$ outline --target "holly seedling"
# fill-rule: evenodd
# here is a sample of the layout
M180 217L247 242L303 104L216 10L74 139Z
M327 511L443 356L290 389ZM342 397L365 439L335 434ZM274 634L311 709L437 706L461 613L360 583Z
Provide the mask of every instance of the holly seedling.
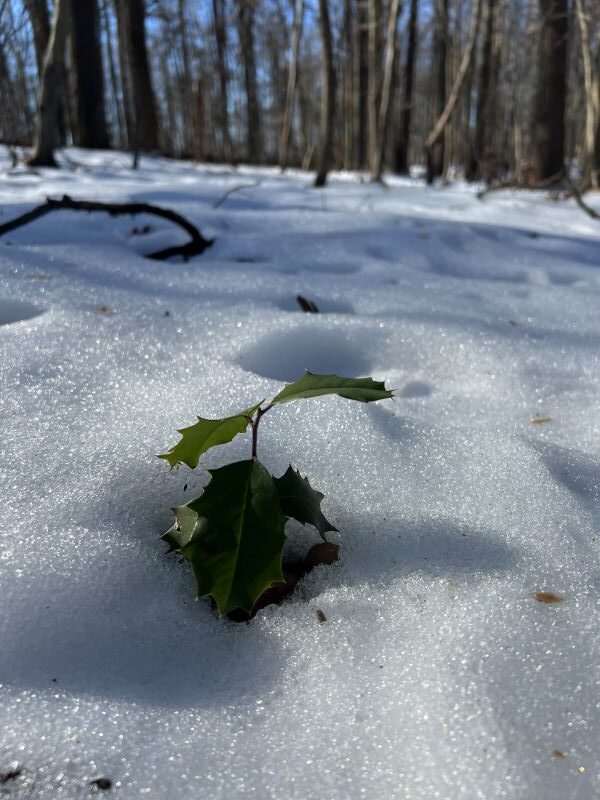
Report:
M199 417L195 424L179 430L181 440L167 452L159 456L173 468L182 463L195 469L202 455L212 447L227 443L250 427L252 434L251 458L208 471L212 477L200 497L174 509L175 523L162 537L170 546L170 550L179 553L190 562L197 585L198 596L212 596L221 616L240 609L250 614L258 599L268 587L284 581L282 558L285 541L284 527L289 518L313 526L324 540L327 532L337 530L326 518L320 508L324 494L313 489L308 480L290 465L281 477L275 478L257 459L257 442L259 425L264 415L281 403L332 394L365 403L391 398L393 394L383 383L369 378L347 378L334 375L319 375L307 371L300 379L287 385L266 406L263 401L235 415L213 420Z

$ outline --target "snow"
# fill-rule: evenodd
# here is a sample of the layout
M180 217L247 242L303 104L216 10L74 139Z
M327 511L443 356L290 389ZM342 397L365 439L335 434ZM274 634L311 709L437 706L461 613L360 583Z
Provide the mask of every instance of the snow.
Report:
M81 168L8 175L8 160L0 164L2 222L51 195L104 200L144 200L176 209L216 240L211 249L187 263L154 262L139 255L183 239L164 221L55 213L0 239L0 362L2 542L0 546L0 773L19 763L24 773L0 786L2 797L72 799L98 792L86 784L101 775L112 780L111 796L230 800L239 797L347 800L534 798L584 800L600 797L599 443L600 226L570 202L552 202L545 194L497 192L479 201L470 185L428 188L418 180L391 179L386 189L341 172L320 192L303 173L198 165L148 158L132 173L128 154L69 152ZM176 429L203 416L224 416L276 393L305 368L385 379L397 392L396 400L363 407L335 397L280 406L262 422L258 455L278 475L292 462L325 494L324 513L340 530L341 562L314 570L284 605L268 607L247 625L218 620L205 601L194 602L191 570L166 555L158 537L171 523L170 508L198 494L210 468L250 453L247 435L206 455L198 470L169 471L155 456L177 441ZM315 301L321 314L303 314L295 303L297 293ZM547 606L532 597L542 589L563 596L565 602ZM318 538L296 526L291 536L310 545ZM150 233L131 235L147 223Z

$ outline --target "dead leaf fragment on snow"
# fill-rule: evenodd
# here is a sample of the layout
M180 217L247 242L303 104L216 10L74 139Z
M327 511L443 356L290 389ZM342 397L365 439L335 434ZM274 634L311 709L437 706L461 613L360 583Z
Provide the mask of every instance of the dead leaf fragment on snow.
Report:
M321 609L317 609L316 612L316 616L319 623L321 624L327 621L326 615L324 613Z
M565 601L565 598L554 593L545 591L536 592L533 596L538 602L549 604L557 604Z
M310 300L299 294L296 298L297 303L304 312L309 313L318 313L319 310L314 302Z
M554 418L547 416L543 416L537 415L530 420L530 424L538 425L545 424L552 422Z
M0 772L0 784L4 784L17 779L22 773L22 769L18 765L14 765L14 766L5 772Z
M304 561L304 571L308 572L320 565L330 565L339 560L339 545L331 542L323 542L315 545L310 549Z

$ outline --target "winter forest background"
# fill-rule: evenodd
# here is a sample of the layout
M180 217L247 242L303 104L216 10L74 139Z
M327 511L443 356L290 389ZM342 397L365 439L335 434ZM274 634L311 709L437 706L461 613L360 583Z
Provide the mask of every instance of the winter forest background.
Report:
M37 163L48 162L52 147L69 144L90 148L115 148L209 161L299 166L325 173L330 168L367 170L378 178L384 169L406 174L409 164L428 164L429 177L462 173L469 179L514 180L532 185L553 177L568 162L588 184L600 166L600 17L596 0L283 0L55 0L54 7L45 0L2 0L0 7L0 139L9 146L28 148L34 144L40 83L46 63L49 98L41 108L53 118Z

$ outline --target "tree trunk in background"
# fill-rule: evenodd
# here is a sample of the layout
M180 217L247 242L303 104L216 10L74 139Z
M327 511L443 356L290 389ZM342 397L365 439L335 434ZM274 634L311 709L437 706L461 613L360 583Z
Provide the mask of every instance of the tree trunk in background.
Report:
M598 50L598 56L596 88L597 93L596 102L596 111L597 113L593 160L592 165L592 171L596 173L598 183L600 183L600 47Z
M46 0L25 0L25 6L31 22L39 81L41 83L44 60L50 34L50 20ZM67 109L63 98L58 99L58 145L63 144L66 138L67 118ZM59 81L66 86L66 74L63 55L60 66L60 72Z
M144 0L116 0L120 7L118 15L123 29L121 38L126 50L125 64L128 74L131 106L129 110L132 128L129 145L137 152L155 152L159 150L159 130L155 99L151 81L146 44Z
M600 114L596 125L595 142L594 147L593 168L593 172L595 172L596 178L597 183L600 182Z
M103 3L101 9L102 27L103 25L111 90L114 104L115 118L118 136L118 147L124 150L127 146L127 141L126 124L123 112L123 105L119 101L119 96L117 75L115 57L110 28L107 3Z
M304 8L304 0L295 0L294 20L291 38L290 61L284 112L279 144L279 165L283 171L287 166L288 148L294 103L294 99L297 77L297 66L303 22Z
M466 48L458 70L446 105L443 111L426 140L425 144L425 148L428 152L443 135L447 124L457 103L462 85L469 68L477 36L477 31L479 20L480 4L480 0L473 0L472 15Z
M52 26L43 65L39 94L39 101L33 151L29 161L31 166L56 166L54 151L58 144L59 99L61 92L62 65L67 33L69 6L70 0L55 0Z
M379 33L381 2L377 0L366 0L368 13L368 103L367 108L368 140L367 153L368 167L372 173L377 156L378 140L378 101L380 89L380 73L381 55L379 43L380 38Z
M126 136L125 147L134 149L134 131L135 123L133 109L130 72L128 60L128 50L127 16L124 0L114 0L115 13L117 24L117 47L122 97L122 111L125 124Z
M50 34L50 22L46 0L24 0L24 4L31 22L38 74L41 78L47 45Z
M541 31L538 40L538 66L534 108L532 139L532 165L537 180L545 180L557 174L563 169L565 157L565 116L567 85L568 0L539 0L541 11Z
M466 176L468 180L475 180L482 177L483 166L486 158L487 136L489 116L489 112L493 99L490 95L490 79L492 71L493 34L494 30L494 9L496 0L485 0L484 23L484 39L482 49L482 59L478 79L475 133L472 148L471 157Z
M357 100L358 138L357 147L358 169L364 169L367 165L368 117L369 67L368 61L369 39L369 31L367 10L365 4L369 0L357 0L357 20L358 78L357 83L358 93Z
M439 118L443 112L446 102L446 69L447 47L448 17L448 0L436 0L436 15L435 30L433 40L433 56L432 63L433 67L432 84L434 119ZM431 184L435 177L443 175L444 163L444 143L443 138L435 147L428 151L427 170L427 182Z
M283 119L286 103L289 66L286 61L285 55L287 48L287 24L286 17L279 0L273 3L274 9L270 16L270 20L263 46L263 52L270 67L270 73L269 78L271 94L273 99L269 113L269 120L271 128L279 133L282 129ZM274 155L278 160L279 150L279 136L269 137L271 141L275 139L276 144L274 152L272 147L263 153L263 160L272 161Z
M186 0L179 0L177 5L179 34L181 45L181 51L183 67L182 95L183 103L182 113L184 125L183 135L184 139L184 149L188 157L192 155L197 158L196 147L198 139L195 129L198 121L198 117L194 110L194 97L191 61L189 52L186 21Z
M411 0L410 15L408 26L408 48L405 72L405 76L400 123L399 137L396 145L395 160L395 172L399 174L409 174L408 153L410 133L415 61L416 57L418 10L418 0Z
M263 155L260 112L257 87L257 75L254 38L254 21L255 13L254 0L238 0L238 12L239 34L244 70L244 83L246 96L247 152L247 158L250 163L260 163Z
M581 50L584 80L585 96L585 114L584 147L582 170L585 178L590 181L592 186L597 187L599 177L593 166L594 144L594 111L593 82L588 28L587 19L583 5L583 0L575 0L575 8L580 30Z
M11 77L7 60L4 49L4 43L0 41L0 130L4 139L12 144L21 143L21 134L18 116L18 110L19 106Z
M216 44L217 58L217 66L219 81L218 121L222 139L222 153L225 160L230 162L233 158L233 149L229 131L228 98L228 76L226 62L227 38L224 14L224 0L213 0L213 20Z
M356 126L354 81L353 34L354 30L351 0L343 0L343 17L340 41L341 47L341 57L342 61L340 70L342 86L341 98L342 136L342 169L352 169L355 164L355 134Z
M398 21L401 10L401 0L391 0L388 23L386 41L384 70L378 121L378 140L374 160L372 166L372 178L377 181L381 180L385 158L389 126L393 77L396 58L397 32Z
M100 43L100 32L97 0L71 0L71 46L75 94L75 127L73 133L74 142L77 146L91 148L108 148L110 144L106 120L102 58Z
M322 53L322 88L320 122L320 137L317 160L317 173L314 186L321 187L325 185L328 172L331 168L335 87L335 79L333 63L333 53L331 29L329 15L328 0L319 0L319 24Z
M193 155L196 160L201 161L205 159L205 132L204 128L206 116L205 112L204 93L204 88L201 76L196 83L196 90L193 97L193 111L194 120Z

